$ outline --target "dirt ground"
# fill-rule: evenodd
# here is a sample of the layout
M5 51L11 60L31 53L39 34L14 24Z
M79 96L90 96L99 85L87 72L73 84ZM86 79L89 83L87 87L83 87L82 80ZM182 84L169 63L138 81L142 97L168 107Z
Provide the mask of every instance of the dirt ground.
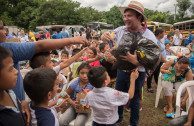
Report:
M165 117L165 113L163 111L163 107L164 107L166 103L165 98L159 100L158 108L155 108L155 104L156 92L157 85L153 82L152 84L152 88L153 88L155 92L153 93L148 93L147 91L147 87L145 84L142 105L142 111L140 111L140 115L139 124L137 125L142 126L166 126L170 119L169 119ZM123 122L118 126L128 126L129 124L130 112L127 112L125 109L124 112L124 118Z

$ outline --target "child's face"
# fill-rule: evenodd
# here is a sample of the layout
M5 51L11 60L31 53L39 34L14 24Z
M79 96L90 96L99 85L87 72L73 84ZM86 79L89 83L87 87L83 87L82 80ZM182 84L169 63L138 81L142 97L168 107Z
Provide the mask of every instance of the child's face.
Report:
M169 49L170 47L170 45L168 44L166 44L165 49Z
M14 88L17 82L17 78L18 70L17 71L14 67L14 64L12 59L11 57L7 57L7 58L3 60L3 67L1 71L0 72L0 89L6 90Z
M53 63L53 67L55 67L59 65L58 62L54 62L56 63Z
M87 69L89 68L84 68L80 70L79 73L79 77L82 82L87 83L88 83L88 79L87 74L89 70Z
M61 59L68 59L68 56L66 54L62 54L61 57Z
M47 57L46 59L46 63L45 67L51 69L53 69L53 64L50 57Z
M110 47L107 43L104 49L104 53L105 52L110 50Z
M93 39L89 38L89 42L92 42L92 40Z
M92 50L90 49L88 49L87 53L87 57L90 58L94 58L95 56Z
M96 43L94 42L93 41L91 45L93 46L91 47L96 47Z

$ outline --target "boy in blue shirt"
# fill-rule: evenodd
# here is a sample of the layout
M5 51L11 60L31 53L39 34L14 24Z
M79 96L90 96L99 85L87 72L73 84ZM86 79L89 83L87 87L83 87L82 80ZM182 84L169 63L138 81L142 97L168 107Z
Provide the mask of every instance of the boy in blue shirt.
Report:
M48 104L49 100L53 99L53 98L56 94L57 90L56 89L56 82L57 74L52 69L46 68L37 68L27 73L24 79L24 89L26 93L32 101L30 104L31 115L32 117L31 121L31 125L42 126L58 126L59 124L57 117L57 112L61 110L61 106L62 105L50 108L49 108Z

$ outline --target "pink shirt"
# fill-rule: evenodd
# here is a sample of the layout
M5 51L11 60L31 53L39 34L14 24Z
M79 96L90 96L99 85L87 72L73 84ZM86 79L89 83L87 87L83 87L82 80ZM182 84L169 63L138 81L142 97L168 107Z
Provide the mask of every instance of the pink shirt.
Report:
M92 67L98 66L101 66L100 61L98 60L90 63L88 64ZM89 58L86 57L82 60L85 61Z

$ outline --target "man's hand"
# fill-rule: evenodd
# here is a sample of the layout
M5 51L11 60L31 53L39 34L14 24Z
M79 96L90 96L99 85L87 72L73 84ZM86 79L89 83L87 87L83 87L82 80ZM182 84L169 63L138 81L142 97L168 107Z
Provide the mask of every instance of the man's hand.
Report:
M71 44L84 44L82 45L88 44L88 42L86 38L80 36L76 36L76 37L71 38L73 43Z
M26 121L26 125L29 126L30 126L31 115L30 114L29 107L29 103L25 101L21 101L21 104L22 114L26 114L27 117L25 121Z
M135 50L134 55L129 52L126 53L126 56L119 56L123 58L123 60L127 61L135 65L139 65L138 66L140 65L137 59L137 52L136 54L137 50Z
M109 32L104 32L106 33L102 34L101 38L103 42L107 42L111 40L111 36L110 36Z

